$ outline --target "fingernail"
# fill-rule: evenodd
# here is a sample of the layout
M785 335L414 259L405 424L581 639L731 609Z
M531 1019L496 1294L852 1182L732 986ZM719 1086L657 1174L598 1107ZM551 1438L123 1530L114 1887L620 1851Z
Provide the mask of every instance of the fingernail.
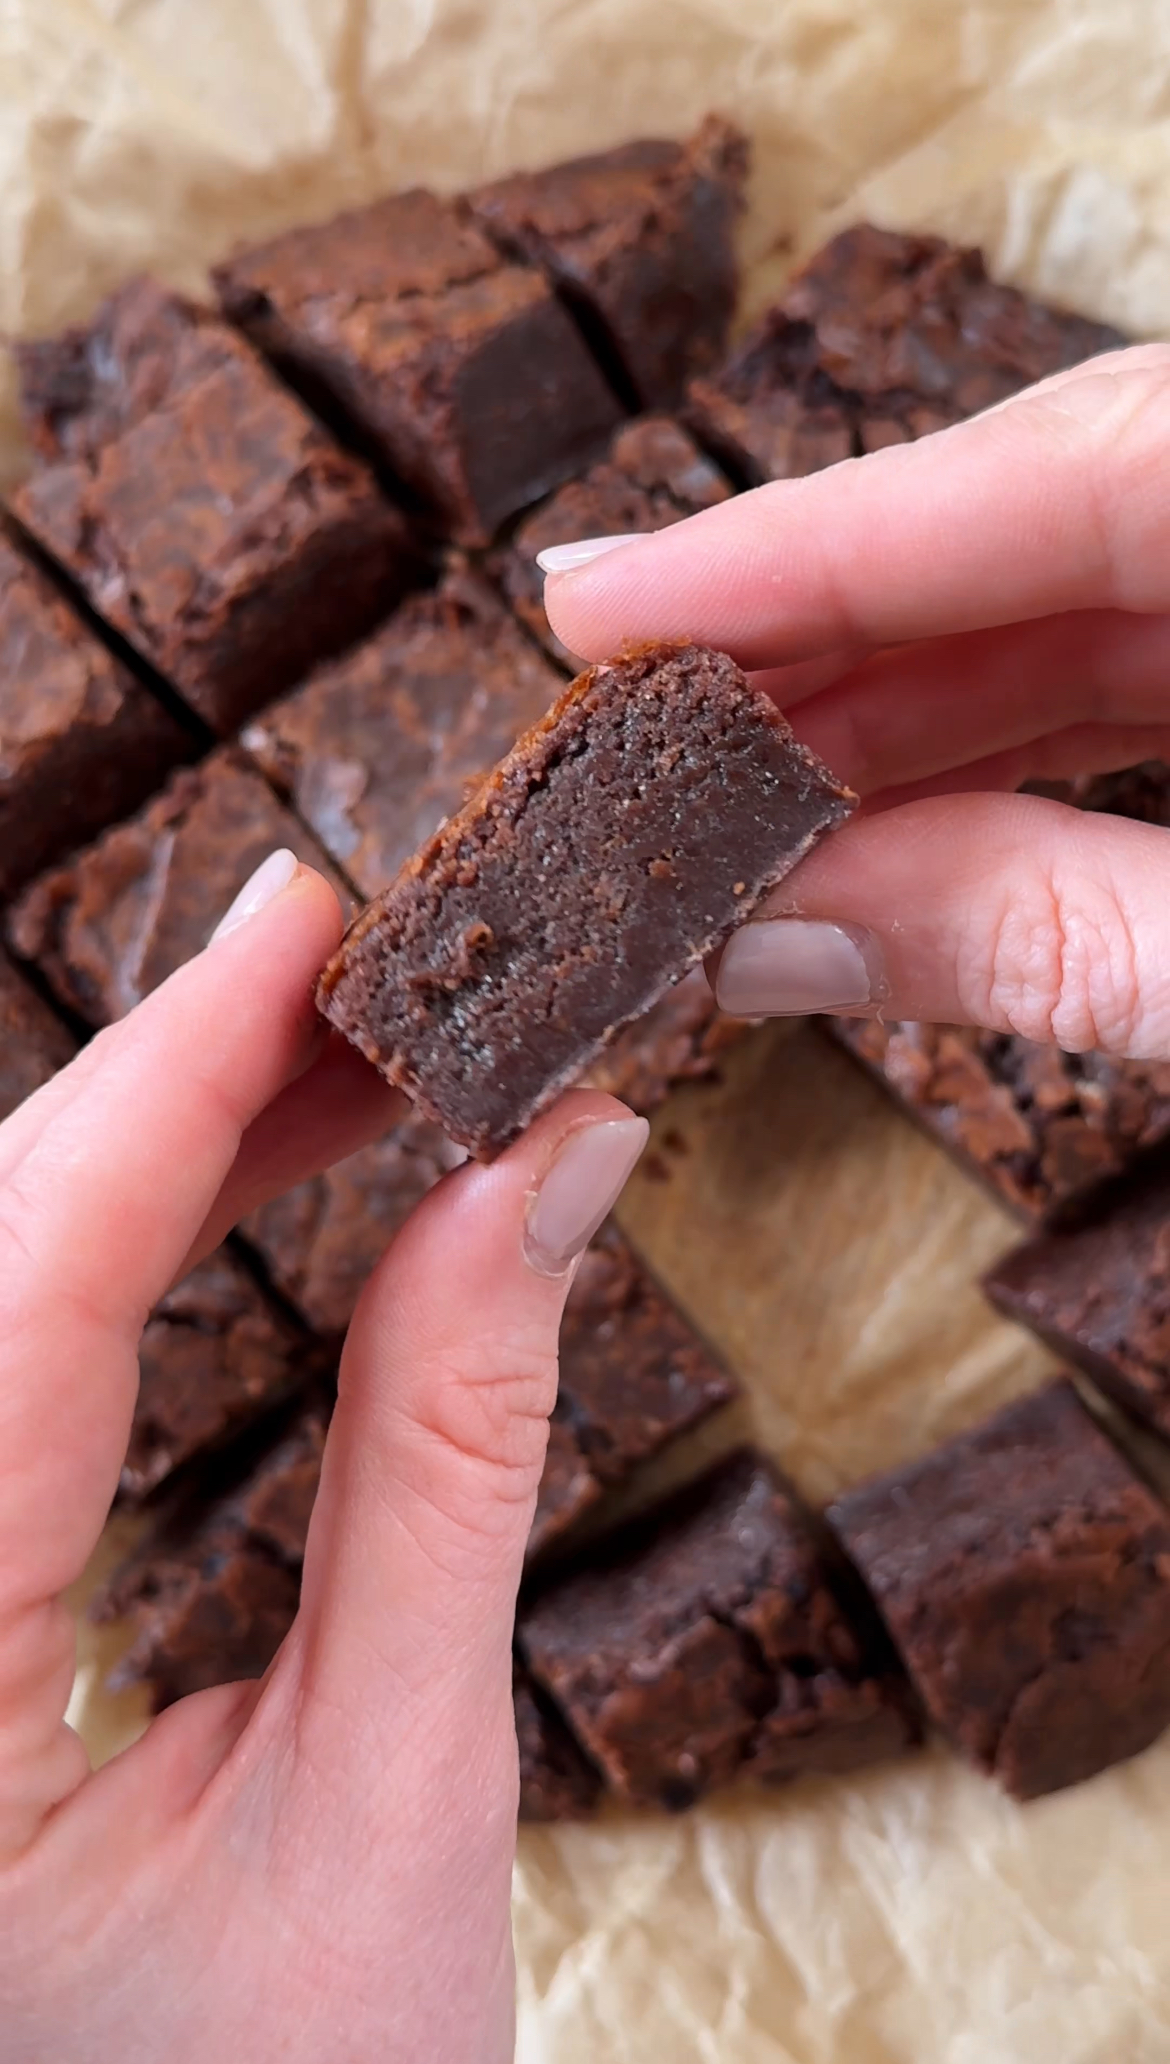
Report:
M749 923L733 934L723 953L716 978L716 997L721 1010L741 1017L794 1015L853 1008L872 1002L880 989L880 954L871 934L832 923L788 918Z
M299 865L297 857L290 849L278 849L269 855L254 872L241 889L211 935L210 944L225 937L274 899L291 881Z
M614 1205L645 1146L650 1129L646 1118L631 1118L584 1125L568 1135L529 1205L525 1237L525 1255L530 1265L540 1274L559 1277L582 1251Z
M547 574L557 574L575 570L616 549L637 541L643 533L607 536L566 543L545 548L536 555L536 564Z

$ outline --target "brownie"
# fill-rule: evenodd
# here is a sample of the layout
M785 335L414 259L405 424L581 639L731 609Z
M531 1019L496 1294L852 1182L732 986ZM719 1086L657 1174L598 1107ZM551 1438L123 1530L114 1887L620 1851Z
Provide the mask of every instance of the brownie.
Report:
M73 1058L77 1046L70 1033L5 955L0 950L0 1123Z
M550 1446L527 1550L534 1557L568 1528L607 1488L621 1483L632 1470L738 1394L738 1387L657 1285L612 1221L601 1231L581 1261L568 1298L560 1333L558 1395L550 1429Z
M491 183L468 196L472 213L506 253L543 267L564 296L618 386L638 407L670 407L679 401L688 378L714 366L725 347L739 287L734 236L743 207L749 156L748 140L729 123L712 115L686 143L648 139Z
M916 1718L902 1675L824 1543L763 1458L742 1450L652 1513L595 1548L590 1561L522 1600L517 1622L521 1653L537 1685L551 1695L613 1792L626 1802L681 1809L741 1771L776 1782L809 1771L854 1768L907 1746L918 1737Z
M1165 762L1152 760L1108 774L1076 777L1069 785L1068 800L1076 806L1099 813L1114 814L1161 827L1170 826L1170 769Z
M813 256L719 375L691 386L686 414L701 439L738 473L755 481L806 474L847 455L917 438L963 419L1056 372L1129 341L1106 326L1040 303L988 277L981 253L931 237L894 233L863 224L845 231Z
M520 1822L560 1822L587 1818L597 1809L602 1789L602 1779L583 1753L552 1704L539 1693L521 1663L513 1661L513 1698L519 1754L520 1784Z
M280 1440L239 1481L208 1501L189 1491L166 1509L93 1601L89 1613L98 1623L127 1617L134 1631L134 1642L108 1679L111 1690L138 1683L148 1684L156 1711L194 1690L263 1675L296 1615L305 1542L318 1484L326 1424L325 1409L314 1402L302 1409Z
M483 1157L498 1151L599 1057L611 1034L646 1011L687 968L699 962L853 805L853 799L794 737L775 706L727 657L693 646L658 645L587 671L355 922L319 984L323 1013L455 1140Z
M318 1333L334 1341L344 1334L365 1281L405 1219L440 1176L464 1158L435 1125L411 1113L383 1137L254 1211L240 1228L261 1255L273 1283Z
M1170 1163L1161 1152L1066 1211L1054 1223L1011 1251L985 1277L985 1288L993 1304L1007 1316L1032 1329L1058 1353L1080 1365L1109 1396L1164 1437L1170 1437Z
M0 524L0 897L8 897L47 864L137 805L184 759L194 756L194 741L164 706L102 644L41 569Z
M750 1021L733 1018L719 1011L703 969L693 968L658 1000L646 1014L615 1035L589 1070L587 1081L628 1104L634 1111L645 1115L655 1110L678 1083L717 1076L722 1055L750 1028Z
M67 455L39 467L11 498L18 520L73 579L96 611L184 694L203 718L222 734L315 663L363 634L415 577L416 557L404 519L380 496L368 471L335 443L234 333L210 313L173 298L145 356L109 365L104 354L126 341L116 305L98 312L88 361L102 369L88 382L75 380L76 342L59 354L63 392L53 400L49 351L37 362L29 408L44 425L40 442L56 441Z
M104 446L156 410L166 408L184 388L240 358L240 348L232 330L212 315L144 275L126 282L100 305L90 321L45 338L18 340L14 346L24 427L38 456L49 461L95 459Z
M139 1349L139 1391L127 1456L120 1475L122 1495L138 1499L155 1490L172 1472L195 1457L230 1440L247 1425L322 1370L321 1347L283 1318L263 1295L228 1247L220 1247L167 1294L149 1318Z
M661 417L644 417L624 427L615 438L606 459L580 479L565 486L520 523L512 539L494 554L489 566L514 610L553 659L572 666L572 657L551 629L543 603L544 579L535 556L549 546L592 537L654 532L729 497L730 485L677 421Z
M856 1486L827 1515L872 1592L931 1717L966 1755L1020 1799L1032 1798L1078 1782L1146 1748L1170 1721L1170 1514L1113 1446L1065 1380L1060 1380L930 1453L921 1461Z
M456 566L435 591L410 597L379 632L256 719L243 733L243 742L366 896L376 895L422 842L463 803L470 783L484 774L555 701L563 685L480 577Z
M457 204L418 188L240 251L212 273L223 309L315 407L346 423L370 452L416 495L442 527L466 543L486 543L504 519L598 457L621 414L617 400L554 292L536 270L507 262Z
M1170 1063L1116 1060L1098 1053L1071 1054L1012 1035L911 1022L838 1019L832 1022L833 1035L861 1059L918 1119L1016 1211L1028 1218L1042 1218L1124 1167L1140 1150L1170 1138Z
M288 847L330 879L347 908L353 900L314 839L278 801L248 759L235 748L222 748L196 768L182 770L140 813L35 881L8 913L8 936L18 955L39 965L58 996L95 1026L120 1018L187 959L199 952L253 870L276 848Z

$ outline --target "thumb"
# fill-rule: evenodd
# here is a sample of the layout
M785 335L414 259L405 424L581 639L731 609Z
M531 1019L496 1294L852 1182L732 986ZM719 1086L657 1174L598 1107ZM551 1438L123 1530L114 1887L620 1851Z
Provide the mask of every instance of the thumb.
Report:
M430 1194L398 1237L364 1293L349 1333L306 1560L300 1623L305 1693L322 1693L327 1711L346 1701L433 1727L438 1714L508 1686L514 1608L556 1394L558 1330L575 1260L612 1206L646 1142L648 1124L600 1092L574 1092L491 1166L467 1164Z
M1139 1058L1170 1057L1170 839L1164 829L1073 809L1029 795L968 795L918 800L848 824L794 872L767 910L728 942L715 976L717 1000L728 1013L775 1016L817 1010L973 1025L1080 1050Z

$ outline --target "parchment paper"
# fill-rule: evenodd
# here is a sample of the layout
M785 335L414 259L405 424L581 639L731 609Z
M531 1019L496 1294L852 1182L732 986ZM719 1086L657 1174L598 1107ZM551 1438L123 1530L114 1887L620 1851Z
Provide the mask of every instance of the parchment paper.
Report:
M752 308L772 294L796 256L857 214L982 242L999 273L1140 333L1170 329L1170 11L1157 0L572 0L0 0L0 329L38 331L86 313L101 292L139 266L198 291L203 267L234 241L415 179L446 186L645 132L682 133L713 103L736 115L754 135L758 163L746 240ZM514 1885L523 2064L1170 2064L1170 1739L1124 1770L1021 1810L940 1750L849 1780L732 1796L678 1821L611 1817L591 1828L522 1832ZM674 1098L623 1211L650 1260L750 1386L742 1416L812 1497L927 1446L1045 1376L1045 1353L989 1313L972 1283L1012 1233L1008 1222L810 1026L757 1034L731 1058L723 1081ZM74 1716L101 1757L141 1725L140 1704L96 1692L112 1643L84 1632ZM8 387L0 420L0 472L21 465Z

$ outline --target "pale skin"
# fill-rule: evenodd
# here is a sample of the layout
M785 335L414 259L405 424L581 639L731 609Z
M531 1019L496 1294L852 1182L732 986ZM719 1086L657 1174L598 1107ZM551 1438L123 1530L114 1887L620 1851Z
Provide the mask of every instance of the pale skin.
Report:
M513 1974L508 1902L518 1783L510 1695L511 1618L555 1390L557 1329L575 1258L641 1152L646 1127L605 1096L574 1092L492 1167L461 1169L427 1199L377 1270L350 1329L296 1626L263 1684L226 1687L183 1701L96 1776L65 1721L74 1636L60 1596L82 1571L108 1513L134 1404L137 1337L151 1303L248 1208L383 1131L397 1110L391 1091L314 1021L311 981L340 937L341 913L319 876L292 876L0 1128L0 2057L4 2064L192 2064L223 2055L257 2064L503 2064L513 2049ZM799 730L866 797L866 812L810 858L783 888L768 934L821 924L857 944L873 992L850 1007L985 1024L1120 1053L1170 1054L1170 853L1166 833L1008 794L1020 782L1170 753L1170 350L1149 346L1070 375L952 432L744 498L549 581L549 614L571 648L599 658L629 637L698 635L765 675ZM786 1006L784 940L752 973Z

